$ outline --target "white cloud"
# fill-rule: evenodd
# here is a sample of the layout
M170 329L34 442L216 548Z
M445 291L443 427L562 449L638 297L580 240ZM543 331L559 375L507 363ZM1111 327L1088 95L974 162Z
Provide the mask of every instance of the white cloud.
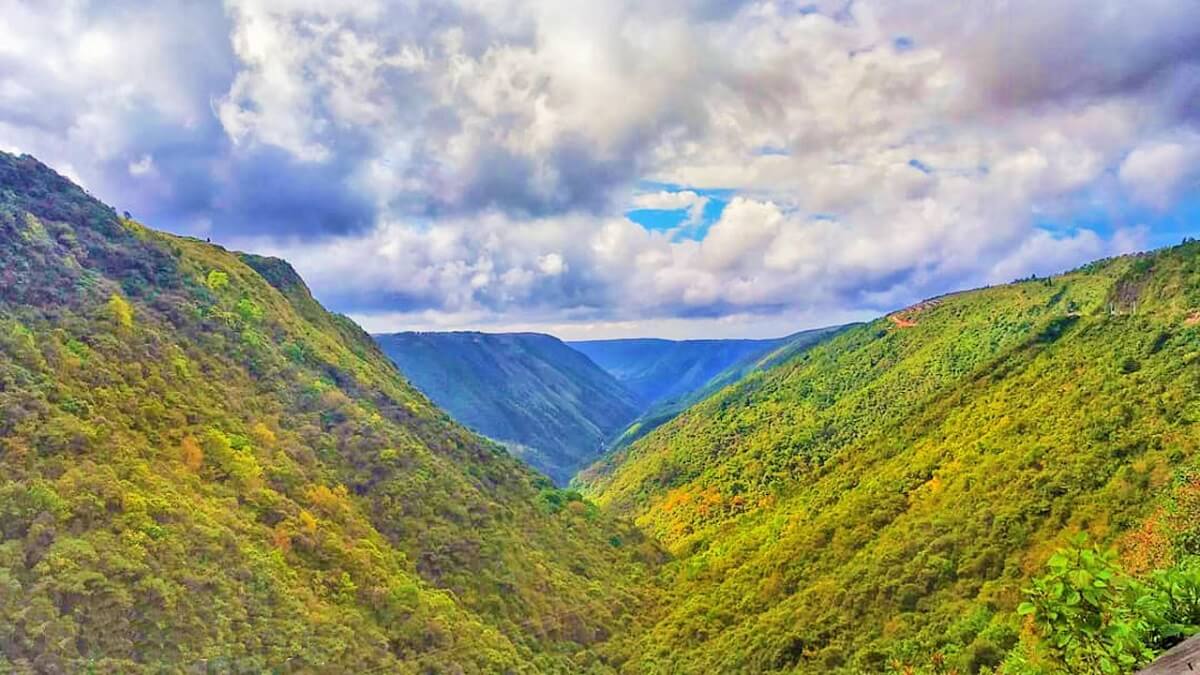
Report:
M352 318L371 333L385 333L405 330L435 331L482 330L492 332L539 332L551 334L566 340L584 340L632 337L658 337L672 339L686 339L701 336L712 339L729 338L774 338L788 335L806 327L820 327L870 320L876 316L873 312L839 310L783 315L730 314L719 317L675 317L617 320L595 320L568 318L558 315L529 314L516 317L480 311L462 313L425 310L419 312L352 314Z
M143 176L153 171L154 167L153 159L148 153L136 161L128 163L128 170L131 176Z
M548 276L558 276L564 273L567 267L561 255L557 253L550 253L538 257L538 267L542 273Z
M1042 273L1156 241L1151 229L1119 227L1129 199L1166 211L1197 188L1200 139L1200 4L1160 0L1135 3L1019 0L967 3L914 0L798 3L790 0L564 3L559 0L482 0L334 3L311 0L226 0L224 6L0 2L0 147L20 147L71 170L121 207L153 208L191 232L203 223L219 241L291 257L323 300L363 317L448 325L591 325L602 331L771 326L879 311L954 288ZM677 230L651 233L620 215L629 208L688 212ZM1111 234L1070 227L1077 208L1114 212ZM729 202L715 223L703 222L716 199ZM682 187L638 192L644 180ZM1068 235L1047 233L1045 224L1062 223Z
M634 209L669 211L687 211L687 218L678 225L679 231L689 230L702 223L705 211L710 199L690 190L668 191L662 191L641 193L634 195L632 205Z
M1166 208L1170 206L1177 193L1190 182L1193 189L1200 173L1200 135L1190 135L1177 140L1165 141L1150 141L1135 148L1120 165L1119 176L1122 183L1134 197L1144 203L1157 208Z

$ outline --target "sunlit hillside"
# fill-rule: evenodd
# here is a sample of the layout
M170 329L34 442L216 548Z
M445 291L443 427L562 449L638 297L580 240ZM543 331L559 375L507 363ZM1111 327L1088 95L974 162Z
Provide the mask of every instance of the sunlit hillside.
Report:
M1200 244L1188 243L1154 253L1104 260L1063 275L936 298L848 331L714 396L584 474L585 492L605 508L631 517L678 556L671 569L667 616L637 642L645 663L692 672L878 672L907 668L974 672L1008 663L1004 672L1090 671L1099 662L1066 660L1061 651L1030 667L1020 638L1035 631L1016 611L1049 558L1079 532L1122 553L1116 567L1147 577L1151 569L1190 563L1197 551L1190 494L1196 489L1200 384ZM1059 614L1038 614L1045 627L1091 658L1108 648L1132 660L1111 660L1118 673L1195 628L1197 605L1182 596L1162 606L1184 613L1176 628L1158 630L1146 617L1109 627L1133 601L1123 594L1091 613L1080 608L1077 626ZM1197 589L1195 572L1174 588ZM1094 618L1096 643L1081 642Z
M23 672L293 671L298 672L605 672L620 663L605 642L635 628L644 613L659 550L637 531L552 485L495 445L452 422L405 382L365 332L344 317L325 312L285 261L233 253L200 241L158 233L114 212L30 157L0 154L0 519L0 670Z

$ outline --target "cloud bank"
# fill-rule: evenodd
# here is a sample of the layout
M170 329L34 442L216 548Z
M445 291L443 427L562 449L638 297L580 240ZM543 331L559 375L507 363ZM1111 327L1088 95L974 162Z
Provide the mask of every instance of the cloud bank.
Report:
M330 3L311 0L228 0L223 4L0 1L0 147L37 154L120 208L158 226L290 258L325 302L376 329L537 327L568 335L763 335L865 317L948 290L1063 269L1087 260L1165 242L1190 226L1200 188L1200 4L1159 0L1141 2L994 0L963 4L921 0L787 1L679 0L570 3L552 0L481 0ZM638 211L666 214L662 228L626 215Z

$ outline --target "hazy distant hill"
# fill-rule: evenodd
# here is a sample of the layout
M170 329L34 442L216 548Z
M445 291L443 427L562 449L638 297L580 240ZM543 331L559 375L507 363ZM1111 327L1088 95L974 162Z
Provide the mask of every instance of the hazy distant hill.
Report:
M605 441L625 427L644 407L633 394L585 356L552 336L537 334L489 334L473 332L428 333L410 332L376 336L377 342L411 382L463 424L510 447L517 454L561 484L567 483L576 471L594 461L603 450Z
M662 358L655 360L649 369L659 377L669 377L672 368L681 368L688 386L695 384L694 374L704 373L731 356L737 356L731 363L694 388L681 391L675 386L672 394L661 397L646 409L609 444L610 449L622 448L670 420L691 406L758 370L771 367L849 327L838 326L803 331L783 338L768 340L705 340L668 343ZM639 372L637 366L623 366L650 359L634 346L611 345L612 341L576 343L572 345L585 351L608 351L605 358L619 373L627 369ZM652 343L647 351L651 352L662 349L660 340L630 340L635 343ZM623 362L618 356L624 354L631 358Z
M648 404L682 397L703 387L710 379L737 363L763 354L786 343L789 338L761 340L672 340L645 338L641 339L621 339L568 342L571 347L581 352Z

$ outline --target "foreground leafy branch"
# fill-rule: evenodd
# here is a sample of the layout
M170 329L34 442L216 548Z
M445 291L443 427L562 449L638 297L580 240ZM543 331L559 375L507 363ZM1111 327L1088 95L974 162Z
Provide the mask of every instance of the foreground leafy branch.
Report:
M1143 580L1128 575L1119 565L1115 551L1089 546L1085 535L1078 535L1069 546L1050 557L1046 572L1023 590L1027 600L1018 607L1018 614L1028 617L1037 639L1012 653L1001 671L1007 673L1118 673L1129 672L1152 661L1157 655L1200 629L1200 563L1193 555L1167 569L1156 571Z

